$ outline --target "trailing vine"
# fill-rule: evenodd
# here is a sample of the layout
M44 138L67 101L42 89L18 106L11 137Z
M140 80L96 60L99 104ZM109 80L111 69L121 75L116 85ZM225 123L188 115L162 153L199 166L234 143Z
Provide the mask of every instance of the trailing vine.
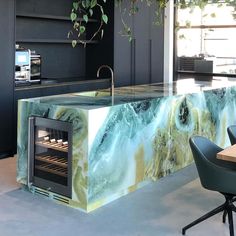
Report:
M122 6L124 5L121 5L125 2L127 2L127 0L116 0L116 6L119 7L121 15L121 21L123 25L123 29L121 33L121 35L127 37L129 41L131 41L133 37L131 27L125 22L124 18L128 18L124 16L131 16L136 14L139 13L140 9L139 8L140 2L141 4L145 4L149 7L153 7L155 10L155 16L153 20L153 22L155 25L159 25L163 23L162 21L163 17L163 10L166 6L169 1L170 0L128 0L129 4L128 3L128 8Z
M106 0L99 0L101 1L93 0L79 0L73 2L70 17L73 25L72 29L68 34L68 38L73 38L72 41L72 46L74 47L76 46L78 42L84 44L85 47L87 43L87 42L91 42L99 33L103 38L103 25L108 23L108 17L104 11L103 5L102 4L106 3ZM89 38L91 39L86 40L85 36L86 30L87 25L92 18L93 18L94 14L97 10L100 14L100 17L99 24L97 28L93 33L93 35Z
M73 2L70 16L72 23L72 28L68 34L68 38L72 39L72 46L75 47L78 43L82 43L85 47L88 42L90 42L98 37L102 39L104 32L104 25L109 24L109 19L104 9L105 4L107 4L107 0L77 0ZM131 28L124 19L126 15L131 16L139 13L139 4L145 4L150 7L155 7L155 19L153 19L154 24L159 25L162 23L162 17L163 9L165 9L169 1L175 1L173 0L114 0L116 5L120 9L121 17L121 21L123 25L123 30L121 33L122 36L126 36L130 42L133 37ZM208 4L215 3L219 4L219 6L225 3L232 6L236 9L236 0L176 0L176 5L180 8L190 8L198 7L202 9ZM86 31L88 22L93 20L95 14L98 18L98 22L97 27L89 38L90 39L86 39ZM123 7L123 3L128 1L128 7ZM236 19L236 13L235 16Z

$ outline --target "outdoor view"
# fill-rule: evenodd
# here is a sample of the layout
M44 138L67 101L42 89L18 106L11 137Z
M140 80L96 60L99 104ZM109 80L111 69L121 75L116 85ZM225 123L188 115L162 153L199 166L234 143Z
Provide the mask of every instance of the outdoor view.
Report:
M232 74L236 74L236 3L230 3L232 4L227 3L215 4L209 4L201 10L199 7L183 9L178 9L176 14L177 50L177 66L179 71L190 71L211 73Z

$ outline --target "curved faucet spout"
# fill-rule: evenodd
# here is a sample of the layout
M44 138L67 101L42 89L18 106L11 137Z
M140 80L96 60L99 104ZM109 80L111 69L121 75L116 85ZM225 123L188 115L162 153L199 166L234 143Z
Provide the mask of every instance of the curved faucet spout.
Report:
M110 94L113 98L114 94L114 73L111 67L107 65L102 65L98 68L97 73L97 78L99 78L100 74L100 70L104 68L110 69L109 70L111 73L111 80L110 78L111 82L111 87Z

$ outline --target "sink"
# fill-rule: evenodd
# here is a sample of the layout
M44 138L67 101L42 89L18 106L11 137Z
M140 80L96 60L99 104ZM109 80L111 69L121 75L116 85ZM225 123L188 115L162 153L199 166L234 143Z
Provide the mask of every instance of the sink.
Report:
M81 92L77 93L73 93L74 96L78 96L91 97L103 97L110 96L110 91L106 89L106 90L93 91Z

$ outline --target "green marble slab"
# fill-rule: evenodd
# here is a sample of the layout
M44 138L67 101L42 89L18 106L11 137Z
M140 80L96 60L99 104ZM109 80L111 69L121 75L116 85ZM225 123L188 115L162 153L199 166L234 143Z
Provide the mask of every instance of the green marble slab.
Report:
M193 162L192 157L188 143L189 137L196 134L206 136L222 147L229 145L229 141L226 132L228 126L236 123L236 83L217 83L213 84L209 82L199 83L188 89L179 87L175 84L169 85L152 84L133 87L117 88L114 99L108 96L109 91L96 91L30 99L23 99L18 102L18 156L17 181L27 186L28 117L33 116L44 116L46 113L48 118L58 120L67 121L73 123L72 190L72 198L68 200L70 206L89 212L143 186L151 181L155 180L181 169ZM34 192L34 187L30 191Z

